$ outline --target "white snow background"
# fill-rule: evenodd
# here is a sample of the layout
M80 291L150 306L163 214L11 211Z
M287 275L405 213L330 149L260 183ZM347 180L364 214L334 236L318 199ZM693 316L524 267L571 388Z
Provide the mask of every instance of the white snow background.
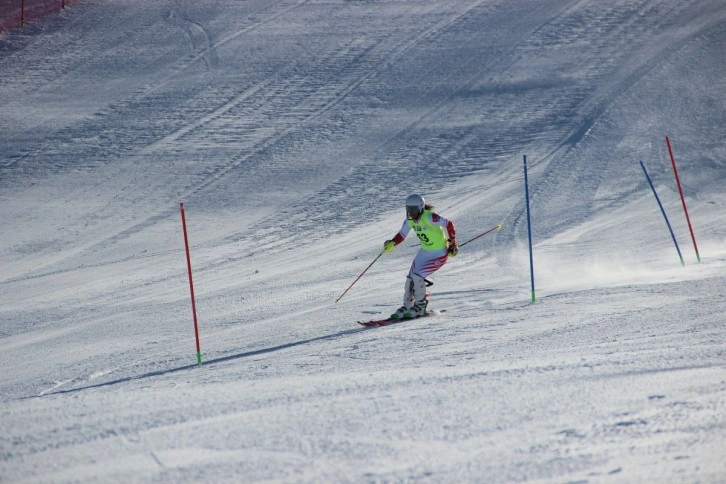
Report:
M247 0L88 0L0 36L0 482L726 482L726 4L721 0ZM413 238L379 259L338 304L334 302L401 226L406 195L419 191L457 226L461 243L500 223L503 229L470 243L436 275L430 307L439 315L382 328L364 329L356 321L385 317L400 305L405 275L416 250ZM179 204L186 209L204 365L198 367ZM528 156L537 301L531 304L522 155ZM670 136L702 262L697 262L665 142ZM682 267L662 215L638 162L642 160L651 174L684 255Z

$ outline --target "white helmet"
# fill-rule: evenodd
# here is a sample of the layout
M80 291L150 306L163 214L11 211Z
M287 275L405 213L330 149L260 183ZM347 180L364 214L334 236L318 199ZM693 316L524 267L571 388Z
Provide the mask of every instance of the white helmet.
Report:
M425 206L425 201L423 197L417 194L413 194L408 196L406 200L406 213L409 218L416 220L420 217L424 210Z

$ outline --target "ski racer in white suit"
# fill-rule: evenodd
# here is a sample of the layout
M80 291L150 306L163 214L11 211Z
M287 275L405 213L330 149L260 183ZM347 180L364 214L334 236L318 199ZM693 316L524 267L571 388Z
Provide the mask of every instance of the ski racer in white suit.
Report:
M453 222L433 212L434 207L426 204L424 198L417 194L412 194L406 200L406 213L407 217L400 230L393 239L387 240L384 244L384 252L390 252L405 239L409 232L413 229L420 241L420 249L414 259L407 277L404 291L403 306L390 316L391 319L410 318L418 317L426 314L426 307L428 303L425 278L437 271L447 262L449 256L456 256L459 250L456 241L456 234Z

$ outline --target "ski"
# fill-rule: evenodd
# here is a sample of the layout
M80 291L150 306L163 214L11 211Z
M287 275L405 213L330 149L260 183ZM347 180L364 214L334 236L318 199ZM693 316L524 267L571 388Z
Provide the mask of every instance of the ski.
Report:
M387 326L387 325L410 321L427 317L435 316L435 315L445 311L444 309L439 311L429 311L424 315L412 318L403 318L393 319L389 318L377 320L367 321L358 321L358 325L359 324L366 327L374 327Z

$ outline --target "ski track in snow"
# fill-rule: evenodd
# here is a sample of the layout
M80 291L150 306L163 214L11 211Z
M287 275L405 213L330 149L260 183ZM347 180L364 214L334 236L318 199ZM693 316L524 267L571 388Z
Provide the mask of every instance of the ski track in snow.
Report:
M89 0L0 36L0 265L0 353L5 370L1 383L0 482L259 482L723 482L726 475L726 382L723 314L726 259L726 150L723 145L726 11L718 0L649 0L445 1L295 0L113 2ZM338 304L333 303L401 225L405 195L420 191L457 225L460 243L501 222L503 228L468 245L434 277L432 305L438 316L377 328L361 328L355 321L385 317L399 304L405 275L415 251L410 240L380 259ZM203 363L197 366L178 202L184 201L192 248ZM538 302L530 300L526 215L523 197L522 154L528 155ZM671 136L703 261L697 265L663 136ZM687 266L682 267L639 166L646 163L673 224Z

